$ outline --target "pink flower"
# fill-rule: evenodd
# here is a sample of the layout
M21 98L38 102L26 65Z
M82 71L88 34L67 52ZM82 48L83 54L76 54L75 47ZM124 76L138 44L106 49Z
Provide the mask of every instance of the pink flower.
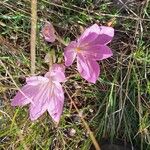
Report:
M41 31L44 38L47 42L51 42L51 43L55 41L56 37L55 32L55 30L53 26L50 22L46 22L43 28L42 27L42 31Z
M39 117L47 110L54 121L58 123L60 119L61 114L62 114L64 99L64 93L61 84L58 82L64 82L66 79L64 73L64 68L62 65L54 64L51 68L49 72L46 73L44 77L40 76L36 76L30 77L26 79L27 84L23 86L13 99L11 105L14 106L23 106L30 103L30 118L31 120L35 120Z
M112 52L110 48L107 45L112 39L114 35L114 29L110 27L102 26L98 26L96 23L85 30L83 34L76 40L78 41L73 41L66 47L64 51L65 63L66 66L70 66L77 57L77 68L82 77L88 81L92 83L95 83L100 73L100 68L98 62L97 64L97 60L102 60L112 56Z

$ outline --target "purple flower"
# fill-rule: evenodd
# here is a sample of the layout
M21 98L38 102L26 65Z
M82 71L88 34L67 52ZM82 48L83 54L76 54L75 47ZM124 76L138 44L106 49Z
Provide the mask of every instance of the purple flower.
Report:
M42 31L41 31L44 38L47 42L51 42L51 43L55 41L56 37L55 32L55 30L53 26L50 22L47 21L42 29Z
M56 64L54 64L51 68L49 72L46 73L44 77L40 76L36 76L30 77L26 79L27 84L23 86L13 99L11 105L14 106L23 106L30 103L30 118L31 120L35 120L39 117L47 110L54 121L58 123L60 119L61 114L62 114L64 99L64 93L61 85L60 82L64 82L66 80L64 72L64 66Z
M78 41L73 41L66 47L64 51L65 63L66 66L70 66L73 62L76 57L77 59L77 68L82 77L88 81L92 83L95 83L100 73L100 68L98 63L97 62L98 60L102 60L112 56L112 52L110 48L107 45L112 39L114 35L114 29L110 27L102 26L98 26L96 23L85 30L83 34L76 40Z

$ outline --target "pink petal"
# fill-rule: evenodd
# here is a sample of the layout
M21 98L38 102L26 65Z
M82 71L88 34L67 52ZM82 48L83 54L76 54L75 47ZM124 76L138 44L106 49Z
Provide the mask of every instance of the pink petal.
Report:
M54 27L53 26L50 22L46 22L43 28L42 29L42 34L44 38L47 42L54 42L56 38L55 31Z
M98 44L105 45L109 43L110 41L111 43L111 41L114 36L114 29L111 27L104 26L100 26L100 34L97 38L96 40L95 38L95 42L94 40L92 44Z
M58 123L60 119L63 109L64 99L64 93L62 87L60 83L56 83L54 86L51 97L50 98L48 105L48 111L53 120Z
M95 83L98 78L98 77L100 73L100 68L98 63L94 60L89 59L81 55L78 55L77 60L77 68L81 76L86 80L92 83Z
M76 52L77 44L75 41L72 41L65 49L64 51L65 63L66 66L70 66L73 62L76 56Z
M64 65L60 64L53 64L53 65L48 73L45 74L45 77L50 78L48 79L53 78L50 80L60 82L64 82L66 79L65 75L64 71L65 73L65 69Z
M111 50L108 46L104 45L91 45L93 46L89 46L84 49L82 53L88 57L88 58L96 60L101 60L111 57L113 55Z
M33 76L31 77L26 78L26 81L28 85L36 86L37 85L43 83L41 84L49 82L49 79L41 76Z
M82 34L78 40L79 46L79 47L82 46L83 47L91 42L92 42L97 38L100 33L100 29L98 25L96 24L95 24L91 26L85 30L83 34Z
M31 102L32 102L33 97L36 95L37 91L37 89L36 88L29 85L26 85L22 87L20 91L18 91L18 92L14 98L13 99L11 103L12 106L23 106Z
M30 118L32 121L35 120L41 116L47 109L47 104L48 106L47 102L49 101L50 97L50 90L51 92L49 85L50 84L42 84L44 85L40 85L39 89L40 87L40 89L33 98L33 103L30 104Z

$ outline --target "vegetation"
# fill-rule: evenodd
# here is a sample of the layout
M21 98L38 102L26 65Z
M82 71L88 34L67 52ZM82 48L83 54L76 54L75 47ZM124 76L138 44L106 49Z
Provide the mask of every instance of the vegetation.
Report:
M40 32L45 20L51 21L58 33L64 40L69 42L79 36L85 27L87 27L94 23L101 25L112 25L115 29L115 36L110 45L113 51L113 57L101 62L100 61L101 71L101 75L95 85L89 83L82 79L73 67L66 68L66 74L69 79L63 86L66 89L91 129L94 133L97 140L101 143L102 139L108 139L111 141L121 140L125 143L129 143L138 149L143 150L150 150L150 37L150 7L149 0L137 1L133 1L131 5L126 4L122 5L110 0L94 1L90 0L84 1L74 0L68 0L64 1L58 0L40 0L38 3L38 15L36 51L36 74L42 75L48 70L48 65L43 60L46 54L53 48L56 52L57 61L61 57L64 46L58 42L51 44L46 43L41 36ZM92 145L89 135L82 122L68 95L66 94L63 114L58 128L56 128L48 114L44 114L41 118L34 122L31 122L28 117L28 107L18 108L11 107L10 103L17 90L16 85L20 87L25 83L25 77L30 76L30 33L31 25L30 20L31 16L30 1L26 0L0 0L0 59L3 63L3 66L0 62L0 149L34 149L41 150L56 149L73 150L77 149L86 150Z

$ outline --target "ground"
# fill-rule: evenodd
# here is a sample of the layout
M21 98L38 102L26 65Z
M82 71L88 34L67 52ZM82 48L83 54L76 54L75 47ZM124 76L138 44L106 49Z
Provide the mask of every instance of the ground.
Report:
M101 25L109 25L115 28L115 35L113 40L109 45L113 52L113 56L106 60L99 62L101 69L101 74L96 84L91 84L82 79L76 70L76 65L66 69L66 74L69 80L63 86L68 92L77 106L79 111L83 116L98 142L101 146L106 141L117 143L120 142L132 146L140 150L150 150L150 36L150 7L149 0L136 0L128 1L124 0L125 4L123 4L118 0L94 0L81 1L77 0L50 0L40 0L38 3L38 16L36 46L37 50L36 55L36 74L43 75L48 69L48 65L43 60L46 54L53 48L56 52L57 62L62 56L64 46L58 42L51 44L46 43L41 36L41 29L45 20L51 21L60 36L67 42L73 40L80 35L83 30L94 23ZM0 59L4 65L0 65L0 149L51 149L70 150L81 149L85 150L93 148L89 135L75 108L73 107L70 99L67 93L65 93L65 101L63 114L59 126L56 127L47 113L46 113L35 122L31 122L29 118L28 106L22 108L16 107L15 108L10 105L12 99L17 91L16 85L20 87L25 84L25 77L30 76L30 30L31 26L30 21L31 16L30 7L30 1L26 0L0 0Z

